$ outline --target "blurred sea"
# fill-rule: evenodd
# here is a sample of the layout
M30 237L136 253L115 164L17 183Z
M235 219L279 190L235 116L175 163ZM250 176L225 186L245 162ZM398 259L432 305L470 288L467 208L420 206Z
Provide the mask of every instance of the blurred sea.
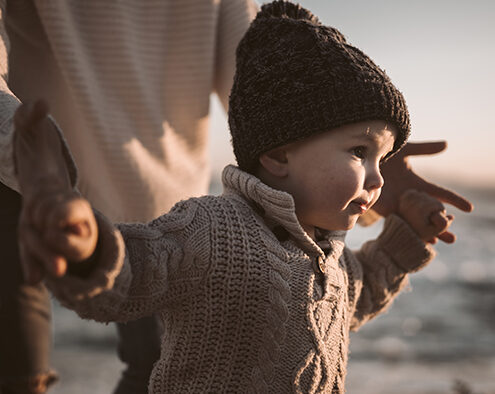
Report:
M454 245L437 244L438 257L426 269L411 276L411 291L401 294L388 312L366 325L351 337L351 350L347 381L347 392L351 394L438 394L448 393L495 394L495 190L463 189L455 187L475 204L475 209L470 215L451 209L456 217L452 229L459 239ZM123 367L116 355L116 330L114 325L104 325L81 320L73 313L54 303L54 342L53 363L62 377L51 392L55 394L107 394L111 392ZM382 227L379 223L367 228L356 228L348 235L347 242L354 249L364 241L377 235Z

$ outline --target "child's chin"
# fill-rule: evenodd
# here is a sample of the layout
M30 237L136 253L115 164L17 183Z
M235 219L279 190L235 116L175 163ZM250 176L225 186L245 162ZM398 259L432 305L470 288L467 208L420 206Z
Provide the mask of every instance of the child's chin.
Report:
M356 223L355 222L351 224L346 227L347 228L341 229L347 231L352 229L354 228Z
M342 230L351 230L356 224L358 220L358 217L353 217L351 218L350 218L348 223L346 225Z
M330 226L333 228L329 228L326 230L333 231L346 231L350 230L356 225L357 221L357 219L354 220L354 219L339 225Z

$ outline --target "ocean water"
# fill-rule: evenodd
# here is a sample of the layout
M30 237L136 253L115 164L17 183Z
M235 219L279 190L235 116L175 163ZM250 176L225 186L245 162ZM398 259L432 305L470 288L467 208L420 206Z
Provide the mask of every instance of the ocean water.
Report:
M470 215L454 210L456 218L452 228L458 239L454 245L437 244L437 259L422 271L411 276L410 290L400 295L387 313L368 323L359 332L351 334L351 350L347 381L348 394L423 394L458 393L495 394L495 190L482 190L466 189L461 192L475 203L475 209ZM116 355L116 331L114 325L104 325L81 320L73 313L54 303L54 344L53 361L62 379L53 388L52 393L76 394L83 393L106 394L111 392L123 367ZM347 243L352 247L358 247L364 240L374 237L380 231L381 223L368 228L357 228L348 235Z
M350 393L495 393L495 192L486 190L466 190L462 193L474 202L475 210L469 214L453 210L456 217L452 229L459 239L452 245L436 244L437 258L423 270L410 276L410 291L401 294L388 312L365 325L359 332L352 335L348 389ZM375 236L378 228L357 228L348 240L348 244L358 246L363 240Z

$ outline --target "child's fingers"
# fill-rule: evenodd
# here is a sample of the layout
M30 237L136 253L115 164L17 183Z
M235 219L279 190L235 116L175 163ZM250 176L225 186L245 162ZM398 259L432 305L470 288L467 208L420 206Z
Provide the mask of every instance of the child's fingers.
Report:
M448 218L445 210L441 210L443 211L437 211L432 213L429 217L429 219L430 223L440 230L445 228L447 227L449 223L449 219Z
M408 211L412 210L425 212L428 216L434 212L440 211L444 211L445 209L444 205L437 199L431 196L424 192L418 191L414 189L409 189L401 195L399 209L403 211Z
M88 222L94 217L90 204L73 191L61 193L50 193L36 197L35 201L31 203L27 210L29 216L30 222L38 231L44 235L45 240L49 240L45 234L64 233L68 236L88 237L90 233L90 226ZM57 242L60 242L60 238L57 238Z
M97 224L90 204L85 200L79 197L75 197L64 203L58 210L54 210L47 218L47 224L44 239L53 249L62 254L68 259L75 262L83 260L91 256L96 246L98 234Z
M19 234L28 250L32 250L35 257L44 263L47 272L55 276L62 276L66 269L66 260L77 262L82 261L91 256L96 247L98 236L98 230L95 218L89 202L82 198L77 193L71 192L50 193L36 196L35 200L26 205L23 209Z
M456 235L447 230L453 221L454 219L454 215L447 215L445 211L438 212L434 212L430 217L430 221L435 228L438 233L437 238L446 243L454 243L456 239Z
M401 214L422 239L429 243L435 244L440 240L447 243L452 243L456 240L455 235L447 230L451 224L454 218L452 215L447 215L445 208L441 201L423 192L419 192L415 190L409 190L403 194L401 198L400 211Z
M432 213L429 218L430 223L436 228L439 233L441 233L449 227L453 221L454 217L453 215L447 215L445 210L441 210L443 211L437 211Z
M65 256L69 261L76 262L83 261L92 255L96 246L96 239L93 243L93 238L82 237L74 233L71 231L57 232L51 232L46 235L47 242L52 245L56 245L58 251ZM87 226L79 224L75 226L83 232L88 233ZM82 228L86 227L86 229Z
M436 212L439 215L436 219L439 225L446 225L444 218L446 217L446 213L445 206L437 199L423 193L423 198L422 203L424 212L427 214L431 223L436 224L436 223L431 221Z

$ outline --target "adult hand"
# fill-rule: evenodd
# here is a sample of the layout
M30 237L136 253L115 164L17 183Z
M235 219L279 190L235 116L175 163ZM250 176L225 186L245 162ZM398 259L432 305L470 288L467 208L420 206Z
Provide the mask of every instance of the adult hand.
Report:
M57 277L64 275L67 268L67 260L82 261L91 255L96 247L97 237L97 226L89 203L78 195L71 187L68 173L62 153L61 144L57 131L47 116L48 108L44 102L39 101L34 104L22 104L15 113L14 156L17 175L23 199L23 204L19 221L19 242L21 261L26 281L31 284L39 282L45 274Z
M454 206L463 211L468 212L472 211L473 207L472 203L460 195L453 191L427 181L419 175L414 172L408 160L409 156L426 155L436 154L445 150L448 145L444 140L439 142L409 143L398 153L380 167L385 181L380 198L373 207L376 212L382 216L386 216L397 211L400 197L407 189L414 189L424 192L440 201Z
M444 203L450 204L463 211L468 212L472 211L473 207L472 203L457 193L436 184L429 182L414 172L408 160L409 156L426 155L436 154L446 150L447 144L444 140L437 142L413 143L407 143L405 147L388 161L382 165L381 169L385 182L380 198L370 211L365 215L363 215L359 223L363 225L368 225L376 221L379 216L386 216L392 213L397 213L401 195L409 189L414 189L418 191L424 192ZM455 241L455 236L449 232L445 232L437 237L443 241L450 243ZM431 220L437 220L441 221L444 219L433 216Z

